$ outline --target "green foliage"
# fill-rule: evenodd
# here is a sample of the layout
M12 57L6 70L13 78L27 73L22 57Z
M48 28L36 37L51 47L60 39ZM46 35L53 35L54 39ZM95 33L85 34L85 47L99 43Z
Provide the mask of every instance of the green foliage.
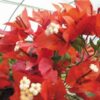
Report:
M69 53L66 53L65 55L61 57L61 60L66 60L70 62L71 62L71 57Z
M71 43L74 48L79 52L81 52L82 48L85 46L85 42L83 38L81 37L83 36L79 36L76 40Z
M59 61L61 57L61 55L60 57L57 51L55 51L53 56L52 59L55 63Z
M86 94L88 97L92 97L96 95L91 92L86 92Z
M14 63L16 63L16 60L14 59L9 59L8 62L11 67Z
M98 46L94 44L95 43L91 40L93 39L90 39L90 45L94 48L95 52L98 48Z

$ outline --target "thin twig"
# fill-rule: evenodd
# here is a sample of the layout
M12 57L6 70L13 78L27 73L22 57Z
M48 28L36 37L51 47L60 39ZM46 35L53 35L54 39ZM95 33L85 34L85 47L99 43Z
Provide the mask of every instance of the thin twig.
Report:
M9 18L8 21L9 22L17 10L20 6L20 4L21 6L24 1L25 0L23 0L22 1L19 5L18 5ZM4 29L4 32L6 30L7 26L7 24Z
M34 9L38 9L47 10L44 8L40 8L39 6L39 8L35 6L33 6L26 4L22 4L19 6L26 7ZM3 3L5 3L15 5L19 5L19 3L14 1L6 0L1 0L0 2ZM50 9L49 11L51 11Z

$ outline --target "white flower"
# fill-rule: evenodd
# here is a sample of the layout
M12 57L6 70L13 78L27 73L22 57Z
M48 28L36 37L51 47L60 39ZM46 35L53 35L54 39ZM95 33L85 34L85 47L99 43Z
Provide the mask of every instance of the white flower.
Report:
M19 44L24 41L17 41L15 46L14 49L15 52L19 50L20 49L20 45Z
M59 27L60 28L59 24L53 23L54 22L50 23L47 27L46 31L45 32L46 35L48 36L55 33L56 35L59 31Z
M20 89L20 100L33 100L34 98L34 96L38 95L40 93L41 89L41 84L39 83L31 83L31 82L25 75L20 81L20 87L19 85Z
M14 48L14 51L18 51L20 47L19 46L16 41L16 44Z
M34 97L32 93L30 93L29 89L24 90L20 91L20 100L33 100Z
M31 93L35 96L39 94L41 90L41 84L39 83L32 83L30 89L29 89Z
M22 80L20 82L20 86L19 86L21 90L25 90L25 89L29 88L31 82L25 75Z
M62 24L62 28L65 29L68 27L64 24Z
M92 71L97 72L99 71L98 67L94 64L91 64L89 67Z
M25 41L32 42L33 42L33 37L34 39L33 35L28 35L25 39Z

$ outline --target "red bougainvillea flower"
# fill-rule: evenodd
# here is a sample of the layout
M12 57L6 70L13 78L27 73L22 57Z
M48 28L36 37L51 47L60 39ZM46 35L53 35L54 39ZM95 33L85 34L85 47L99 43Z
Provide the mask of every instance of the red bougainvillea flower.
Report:
M98 37L100 33L100 29L99 31L100 27L100 24L99 26L100 20L99 22L100 15L96 13L93 12L93 6L92 8L91 4L89 0L86 1L88 6L89 4L90 6L91 7L87 6L90 7L86 9L85 4L84 5L83 9L84 9L88 10L85 12L87 12L89 16L89 20L90 19L86 29L87 32L90 32L97 35ZM81 5L83 4L79 4L77 2L77 6L78 4L80 8L83 7Z
M4 36L1 40L0 38L0 51L3 52L8 52L14 50L14 47L17 41L21 40L19 39L24 39L26 36L27 35L22 33L24 32L16 30L11 30L13 31L7 32L2 33L4 34Z
M40 24L38 29L37 29L35 41L34 41L37 47L40 48L46 48L54 51L56 50L58 51L60 55L65 54L67 51L66 47L67 48L71 47L69 45L70 41L72 41L76 39L79 35L83 34L87 34L87 35L91 33L92 34L97 34L99 31L99 22L97 20L99 19L99 15L94 13L93 10L93 8L89 0L84 1L78 0L76 0L76 7L69 6L66 4L61 4L65 10L61 11L60 7L56 5L53 5L58 9L52 14L53 18L53 21L50 14L48 14L48 19L45 19L47 15L47 13L46 11L42 12L40 11L36 12L36 16L33 12L33 18L35 22L34 15L37 19L36 22L40 21L39 24ZM43 22L43 20L46 20L47 24L44 25ZM63 48L62 50L62 46L63 44ZM85 5L86 3L87 7ZM68 7L68 11L67 9ZM40 15L41 13L41 17Z
M74 7L70 6L70 7L65 4L62 4L63 7L66 7L64 12L63 16L62 16L65 21L65 23L62 23L68 26L67 27L64 31L63 29L63 37L67 42L68 40L68 36L69 38L69 40L72 41L76 39L79 35L84 34L95 34L99 36L100 31L99 33L100 26L99 23L100 23L99 18L100 18L99 14L94 13L93 8L90 1L88 0L77 0L75 1L76 7ZM68 7L68 11L67 9Z
M22 12L21 16L18 17L15 22L9 23L11 22L6 23L6 24L11 26L11 31L4 31L0 30L0 32L2 32L4 36L0 39L0 52L8 53L9 52L14 52L18 51L18 44L22 42L27 41L27 37L31 34L33 34L33 32L31 28L31 25L30 25L26 9ZM33 38L34 37L30 36L32 39L33 41Z
M93 8L89 0L76 0L74 7L70 5L63 3L59 5L54 4L56 11L52 12L44 10L44 11L39 10L32 13L32 17L28 16L26 9L25 8L20 16L16 17L16 21L5 23L10 26L11 26L11 30L7 32L7 31L0 30L0 52L2 52L2 57L3 61L0 65L0 91L3 90L2 94L0 92L0 100L2 96L4 96L4 100L8 99L11 95L10 100L65 100L72 96L77 95L86 100L96 100L100 98L100 57L99 59L100 51L99 49L100 43L99 39L97 44L89 43L88 45L82 35L87 35L87 40L89 35L96 35L98 38L100 35L100 17L99 10L97 13L93 11ZM38 27L35 32L31 27L30 21L36 22ZM11 59L15 60L14 64L10 63ZM8 95L8 90L12 92ZM79 50L76 49L79 45ZM6 95L2 95L7 94L7 98L5 99ZM80 40L82 43L82 48L81 46ZM67 76L62 77L63 74ZM1 54L0 56L0 62L1 60ZM74 43L76 46L75 48ZM95 46L96 48L92 47Z
M52 81L52 82L56 82L58 77L58 72L57 71L53 69L53 65L52 60L46 58L42 58L39 63L39 70L44 79L48 79Z
M11 100L13 100L15 97L16 99L14 100L19 100L18 98L20 98L20 100L25 100L25 99L30 100L50 100L55 99L59 100L63 99L61 100L66 100L64 96L66 93L65 88L63 84L59 79L56 84L54 84L50 81L49 80L47 81L42 82L42 84L38 82L39 83L32 81L34 82L30 81L30 79L24 76L22 79L21 81L20 79L19 89L15 84L15 93L11 98ZM60 87L59 89L57 88ZM32 79L34 79L33 77ZM53 88L53 92L52 90Z
M65 87L62 81L60 80L62 79L58 79L56 83L54 84L49 80L44 81L42 85L42 91L41 95L43 96L43 100L55 100L53 99L58 100L68 100L65 98L66 90L65 92Z
M60 33L59 32L59 26L60 28L59 24L57 24L54 22L55 23L51 22L47 27L47 29L46 30L42 28L39 30L39 34L37 30L37 34L38 33L35 38L34 42L36 46L36 47L41 48L46 48L53 51L57 50L61 53L59 54L64 54L66 50L67 46L68 48L68 44L66 44L66 43L63 39ZM62 44L64 47L64 49L62 49ZM54 26L55 28L56 29L53 28Z
M89 82L81 85L82 86L77 85L79 86L76 85L76 87L70 88L70 93L74 94L75 96L75 93L82 98L86 100L98 100L96 99L100 98L100 93L99 95L100 87L100 83L96 81L91 81L93 82Z
M0 32L2 32L4 36L0 39L0 52L4 53L3 58L6 59L12 58L20 60L32 60L30 61L34 60L32 61L37 60L33 58L32 55L34 47L32 41L33 43L33 33L34 33L32 29L31 28L31 24L30 26L29 20L26 9L25 9L20 16L17 17L15 22L9 22L5 24L12 26L11 27L11 31L8 32L0 30ZM30 37L32 39L27 39Z
M68 43L67 45L66 42L62 39L56 35L52 34L54 35L47 36L46 34L42 33L38 36L37 37L35 40L35 43L38 48L47 48L47 49L55 51L55 50L59 51L60 56L61 55L64 54L67 49L66 48L68 47ZM64 47L65 48L62 48L62 44Z
M54 50L52 51L56 50L60 51L60 54L64 54L66 50L67 46L68 48L68 43L66 43L62 37L62 35L59 30L61 26L59 22L60 18L59 20L57 13L53 12L55 13L52 13L48 11L39 11L37 12L33 11L33 17L31 18L30 19L36 22L38 22L38 26L39 26L37 30L34 34L35 34L34 45L35 43L36 47L41 48L46 48L50 50ZM62 49L62 45L64 45L64 49Z
M16 43L19 41L23 41L26 37L27 35L21 31L19 30L13 30L11 31L2 33L4 34L4 37L0 39L0 52L4 53L3 57L4 59L5 60L11 58L20 59L24 59L22 60L28 59L28 58L27 54L26 54L20 50L21 51L15 51L16 47Z
M96 82L97 79L100 74L100 67L99 62L96 58L96 60L88 60L83 62L77 66L73 66L70 70L67 79L66 77L67 84L71 87L72 91L78 93L76 92L80 93L80 96L82 96L81 93L84 94L87 92L90 92L95 94L96 96L95 92L95 88L94 91L92 85L91 87L90 85L90 90L88 90L88 86L90 83L91 86L92 83L96 86L95 82ZM84 88L84 86L87 86L87 87ZM73 90L76 89L75 91ZM98 91L100 91L99 89Z
M42 77L37 75L33 75L29 73L26 71L22 71L14 70L16 71L13 70L14 75L13 73L14 84L13 82L14 89L15 91L13 95L10 99L13 100L13 99L18 100L26 100L24 99L29 100L40 100L38 99L42 96L38 96L40 95L41 86L41 82L43 81Z
M14 22L9 22L5 24L11 26L12 29L16 29L24 31L24 33L29 34L33 34L33 31L31 27L31 24L30 24L28 16L27 11L25 8L24 10L20 16L16 17L16 21Z
M50 11L44 10L43 11L39 10L37 11L33 10L32 15L33 16L28 18L33 21L38 23L38 24L43 26L45 29L50 22L52 18L53 21L53 17Z
M11 96L11 100L14 100L12 99L16 98L16 100L22 100L26 99L29 100L33 100L33 97L34 99L34 100L38 100L39 99L35 99L36 98L40 98L39 97L38 93L39 95L41 88L41 82L40 84L41 80L41 77L33 75L31 75L31 76L27 74L25 76L25 73L21 73L23 72L19 73L16 73L21 76L17 77L19 76L14 76L15 82L14 83L14 87L15 91L12 97Z
M55 82L57 83L53 83L51 80L47 79L49 80L43 80L43 78L41 76L28 73L29 72L14 70L13 74L14 82L13 84L15 92L14 93L11 97L10 99L13 100L13 99L18 100L50 100L54 99L61 100L66 100L64 96L66 93L65 88L63 82L59 79ZM54 91L51 90L53 89Z
M31 64L24 62L26 61L17 61L13 66L13 71L12 69L13 73L13 82L12 82L14 89L15 92L14 93L11 97L10 99L13 100L13 99L18 100L26 100L24 99L29 100L39 100L41 98L40 94L41 86L43 79L40 74L36 74L35 69L32 73L30 69L32 66L33 65L29 65Z

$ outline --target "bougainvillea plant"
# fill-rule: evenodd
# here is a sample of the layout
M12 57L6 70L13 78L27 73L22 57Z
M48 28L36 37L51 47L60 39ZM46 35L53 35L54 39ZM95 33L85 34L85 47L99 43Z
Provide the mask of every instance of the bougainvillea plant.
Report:
M100 98L100 39L99 41L100 35L100 13L99 15L100 8L96 11L94 11L90 1L88 0L75 0L75 5L74 7L66 3L54 4L56 11L52 12L45 10L41 10L35 11L33 10L31 18L27 13L27 11L25 8L20 16L17 16L15 22L8 22L5 24L11 27L11 31L6 31L0 30L0 53L1 51L0 58L0 100L99 100ZM37 29L36 31L32 29L31 21L37 23ZM94 43L95 38L98 38L98 42ZM90 36L94 36L94 38L89 38Z

